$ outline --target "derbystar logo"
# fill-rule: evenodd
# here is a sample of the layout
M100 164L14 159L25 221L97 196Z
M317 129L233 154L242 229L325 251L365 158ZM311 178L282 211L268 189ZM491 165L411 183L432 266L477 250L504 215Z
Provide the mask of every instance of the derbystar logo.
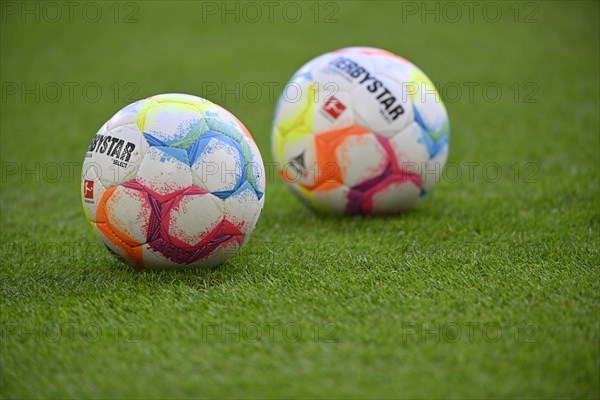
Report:
M330 62L330 66L350 80L358 80L359 84L365 86L366 90L374 95L376 100L380 103L382 116L389 122L395 121L398 117L404 113L404 109L394 94L385 86L383 82L375 77L365 68L349 58L343 57L339 57Z
M323 110L333 118L333 119L337 119L343 112L347 108L340 100L333 96L332 96L323 104Z
M94 181L90 180L84 180L84 198L87 199L93 199L94 189Z
M94 152L106 155L113 158L113 164L122 167L126 167L136 146L132 143L119 138L106 135L97 134L94 138L88 149L88 155L90 156Z

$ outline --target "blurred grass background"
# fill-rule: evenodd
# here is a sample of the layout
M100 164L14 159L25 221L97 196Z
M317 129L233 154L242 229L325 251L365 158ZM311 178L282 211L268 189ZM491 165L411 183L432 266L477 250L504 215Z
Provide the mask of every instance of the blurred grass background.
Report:
M6 398L209 397L599 397L598 241L599 237L599 7L597 2L480 2L470 18L467 5L460 3L460 19L442 2L278 2L270 19L266 2L256 2L263 12L257 23L245 2L81 2L70 18L64 5L58 18L43 2L3 2L0 41L2 95L0 115L2 283L0 369L1 396ZM266 163L272 163L268 138L275 97L299 65L326 51L356 45L381 47L405 56L425 71L441 88L451 120L450 162L462 171L460 178L446 177L414 212L395 218L317 218L296 201L275 174L269 176L265 209L251 241L232 261L214 271L136 273L125 268L98 245L85 223L79 199L79 167L93 134L112 114L129 102L158 93L183 92L206 97L226 107L243 121L258 143ZM501 167L502 175L495 183L482 171L487 162ZM259 341L248 340L251 331L255 325L263 332ZM492 86L502 89L497 100L482 88ZM284 331L283 326L301 327L300 336ZM479 163L471 180L466 163ZM451 324L457 324L462 332L453 340ZM483 327L501 328L499 339Z

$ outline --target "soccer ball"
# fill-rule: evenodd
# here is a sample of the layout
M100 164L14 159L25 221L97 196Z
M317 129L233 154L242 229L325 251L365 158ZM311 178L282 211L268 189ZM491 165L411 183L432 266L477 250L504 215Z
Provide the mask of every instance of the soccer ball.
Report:
M439 178L448 155L449 123L445 108L433 84L420 69L405 59L385 50L353 46L322 55L305 64L289 81L281 95L275 111L272 134L272 149L279 171L294 193L301 201L314 210L346 214L394 214L412 209L432 188Z
M258 148L244 125L225 109L199 97L181 94L164 94L138 101L122 109L101 127L88 148L83 165L81 193L86 216L95 233L111 252L137 269L144 268L210 267L222 263L242 246L254 229L264 204L265 178L264 166Z

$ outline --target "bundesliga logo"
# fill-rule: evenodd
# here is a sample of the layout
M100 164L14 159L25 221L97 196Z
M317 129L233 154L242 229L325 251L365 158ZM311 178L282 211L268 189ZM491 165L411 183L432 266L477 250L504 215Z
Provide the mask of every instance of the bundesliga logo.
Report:
M93 193L94 185L94 181L90 180L85 180L84 183L84 198L87 199L93 199Z
M331 96L325 103L322 109L334 119L337 119L343 112L347 108L340 100L333 96Z

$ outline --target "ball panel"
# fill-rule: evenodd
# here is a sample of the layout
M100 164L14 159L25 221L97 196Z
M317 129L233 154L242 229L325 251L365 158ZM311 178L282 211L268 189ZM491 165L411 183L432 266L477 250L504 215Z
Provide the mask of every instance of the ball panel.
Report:
M316 212L325 212L330 211L328 207L315 199L314 195L312 191L303 187L303 186L292 183L288 183L288 186L291 190L294 196L303 204L310 209Z
M237 243L238 245L242 243L242 234L233 226L224 220L210 235L211 239L193 246L187 246L182 244L172 237L168 240L163 238L159 238L150 242L146 245L142 246L144 257L144 266L148 265L152 268L161 267L178 268L181 266L191 266L211 255L216 249L225 244L232 243Z
M259 200L256 206L257 211L254 212L252 220L247 224L244 225L243 234L243 243L245 243L250 237L255 228L262 213L264 206L265 199L263 195Z
M346 206L350 189L345 185L337 185L334 187L324 184L318 190L312 191L312 195L316 201L320 205L319 210L326 210L338 214L342 214L346 212Z
M400 179L392 179L387 182L385 187L379 189L371 194L371 198L366 200L371 213L380 214L393 214L410 210L419 202L421 189L418 185L411 181L403 181Z
M252 136L248 130L245 126L237 117L227 110L219 105L215 105L215 106L209 109L206 115L212 116L219 120L224 122L231 126L235 130L241 132L246 140L256 146L256 144ZM238 142L241 142L241 137L240 139Z
M94 223L94 231L96 235L105 245L109 250L125 263L132 266L137 269L142 268L143 266L142 248L141 244L133 245L127 243L114 233L108 224L104 223Z
M228 116L225 120L221 119L218 113L214 113L210 110L205 113L207 123L210 129L219 133L235 141L238 145L244 160L245 175L245 179L249 182L260 197L264 194L264 186L260 187L263 182L264 172L264 166L259 152L253 140L248 140L235 119Z
M181 103L174 103L168 102L157 104L147 110L144 116L143 125L144 132L168 145L174 144L183 141L186 136L195 128L202 119L202 114L192 105Z
M121 186L117 186L103 201L103 206L106 213L106 221L109 225L112 231L123 240L133 245L146 242L151 212L151 208L147 194L141 191Z
M185 127L185 125L190 125L190 122L200 117L207 110L215 106L212 102L202 98L190 95L173 93L152 96L143 101L138 113L137 124L141 132L160 131L159 127L163 126L167 126L167 130L161 134L168 140L169 133L177 135L177 126ZM159 125L154 127L154 123L160 115Z
M293 98L285 92L292 89L285 89L278 102L278 112L275 117L272 134L272 146L274 158L279 162L285 164L285 153L284 148L287 141L295 141L307 135L312 135L313 129L313 123L314 109L316 101L317 90L311 82L302 79L301 81L288 83L287 88L294 88L297 92Z
M390 162L388 155L375 135L371 133L363 133L359 134L347 135L338 145L335 150L336 158L343 178L343 182L348 186L354 186L381 174L385 171Z
M411 80L411 76L414 66L409 62L401 57L393 55L392 56L384 54L374 54L372 56L375 72L379 75L394 81L399 84L409 93L414 89Z
M397 186L409 184L417 189L417 201L419 197L421 184L419 176L412 174L400 174L388 171L388 172L358 186L351 188L348 197L348 206L346 210L347 214L393 214L404 210L402 205L409 204L416 205L416 201L412 203L412 192L408 194L408 198L405 198L404 190L396 189ZM388 191L391 195L385 195Z
M425 163L425 167L421 175L422 177L424 194L430 191L437 182L439 181L448 156L448 146L447 144L438 151L434 157L430 159Z
M210 131L195 142L191 162L192 183L196 186L203 188L208 192L223 192L224 198L231 192L235 191L242 183L246 181L246 174L245 161L240 147L237 142L230 138L214 131Z
M188 266L184 263L176 262L172 259L168 257L175 252L174 247L162 239L158 239L142 246L143 267L147 269L182 269ZM164 251L168 256L163 255ZM169 251L165 251L168 247ZM172 257L176 259L178 257Z
M166 214L162 221L163 228L169 235L172 242L180 247L190 250L210 241L217 235L216 229L223 219L224 211L224 202L210 193L199 194L184 194L177 197L163 206Z
M140 111L145 107L148 102L153 101L149 99L144 99L130 104L119 111L107 122L107 128L110 130L120 126L129 125L137 125Z
M247 177L251 172L253 177L253 182L249 181L253 186L259 199L263 199L265 194L266 186L266 174L263 161L262 156L258 147L255 143L249 143L249 148L251 156L251 160L246 160L247 171Z
M106 191L106 189L97 176L98 170L93 164L88 164L84 163L82 174L81 195L85 213L88 222L95 222L96 218L97 208L100 200Z
M350 137L366 135L370 134L371 132L359 126L355 125L344 129L328 131L315 136L315 140L317 153L317 164L315 184L311 186L306 186L307 188L312 189L324 183L341 185L344 184L344 174L348 174L349 165L344 158L346 154L344 148L338 151L340 144L347 140ZM343 160L338 159L338 152Z
M255 192L251 186L246 181L239 189L226 199L224 201L224 212L225 218L240 230L243 234L248 234L254 229L253 222L256 220L262 209L262 205Z
M192 185L192 179L188 156L185 150L167 147L158 147L152 146L146 153L140 165L138 173L136 177L136 181L145 187L156 198L162 201L172 197L177 194L182 190Z
M234 240L217 245L218 246L205 257L198 260L188 265L192 268L212 268L216 266L224 263L236 253L239 249L241 245L238 241Z
M290 183L296 183L308 187L312 187L316 184L318 179L317 172L317 158L315 142L315 137L312 135L308 135L297 138L294 138L286 141L284 148L284 157L282 164L278 165L282 175L285 180Z
M424 135L427 135L418 124L413 121L409 126L397 133L388 140L398 164L402 170L414 172L422 176L421 173L425 164L429 159L429 153L426 145Z
M416 90L410 93L411 100L414 106L415 112L415 121L420 124L423 128L431 136L432 140L436 141L449 133L448 115L444 105L435 86L423 72L414 65L411 76L411 82L415 83Z

